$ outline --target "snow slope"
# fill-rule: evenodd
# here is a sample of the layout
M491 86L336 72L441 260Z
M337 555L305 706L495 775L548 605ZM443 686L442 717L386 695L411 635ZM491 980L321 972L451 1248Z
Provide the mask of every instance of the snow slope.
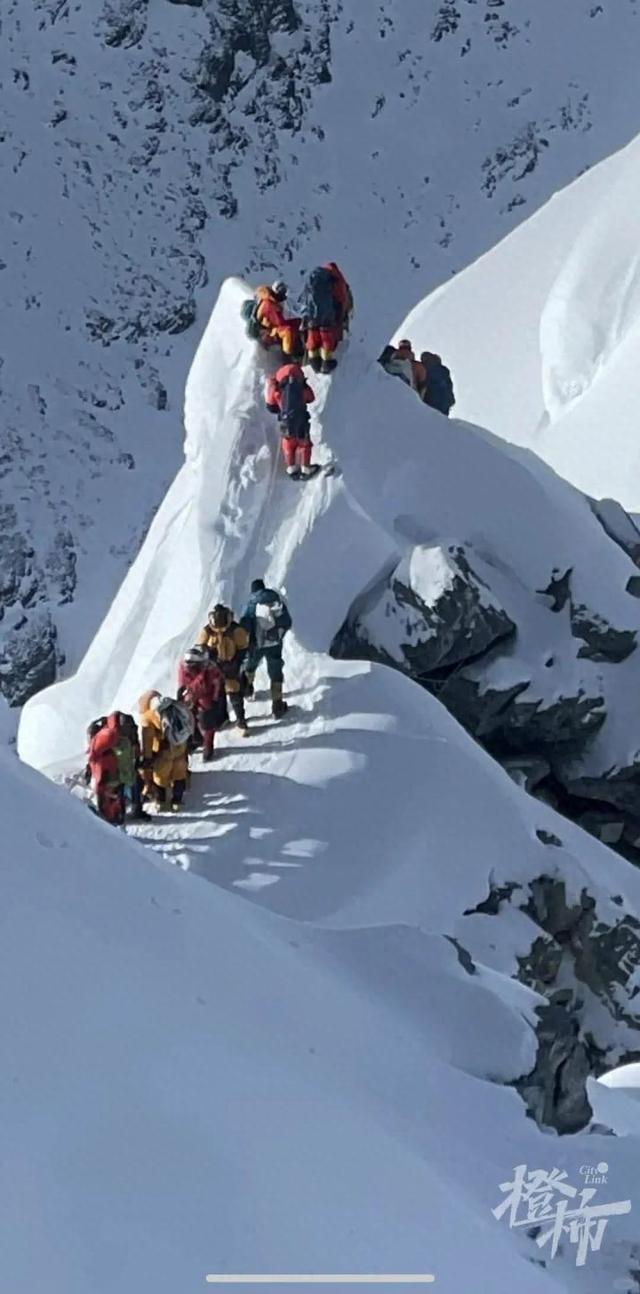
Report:
M205 0L199 5L156 0L106 0L75 6L62 0L6 0L0 45L1 281L5 325L0 350L3 501L0 682L14 704L53 677L58 655L73 669L86 650L181 460L181 395L198 333L229 267L254 278L285 271L297 291L305 265L331 254L344 263L358 298L372 314L379 350L407 306L473 259L576 174L624 144L640 127L635 83L638 12L634 0L540 0L525 13L517 0L362 2L348 0Z
M597 893L601 913L637 909L640 883L633 869L563 822L564 846L550 849L535 836L535 828L557 826L555 814L525 797L429 696L391 670L336 663L318 674L308 716L226 756L214 773L196 770L185 819L148 829L162 853L180 847L214 885L165 864L96 821L62 791L4 756L0 793L7 853L2 872L3 1035L10 1043L2 1093L4 1201L0 1228L5 1276L15 1294L29 1294L45 1270L51 1294L113 1294L200 1288L206 1271L434 1271L443 1294L471 1286L482 1294L536 1294L561 1289L633 1289L634 1213L611 1220L601 1252L579 1270L568 1244L552 1263L530 1239L491 1217L516 1163L564 1171L579 1186L581 1164L608 1158L611 1186L604 1198L636 1201L638 1141L586 1133L560 1140L539 1131L509 1083L534 1065L536 994L509 977L536 930L524 913L460 916L486 894L488 883L555 870L576 894L584 884ZM588 1024L604 1042L604 1013L594 998ZM455 934L475 959L466 966L444 934Z
M566 614L554 615L543 592L555 571L572 570L572 597L621 631L640 632L640 607L625 589L633 565L625 553L607 538L584 498L532 456L512 450L483 430L443 419L420 404L411 392L372 361L366 318L358 323L333 380L318 379L313 428L320 458L337 456L343 475L317 478L302 490L284 478L279 467L275 425L263 404L263 362L244 336L238 309L247 287L232 279L225 284L192 367L186 392L186 461L152 525L143 548L76 675L34 697L25 708L19 731L19 751L24 760L54 773L81 765L86 726L92 717L115 708L135 711L137 697L149 686L172 690L178 656L194 639L214 601L225 597L239 610L255 573L284 586L293 608L297 637L307 650L326 652L354 599L389 564L427 542L467 544L479 574L518 626L518 641L506 654L481 666L487 685L505 686L526 676L531 679L529 696L549 704L568 694L602 698L608 717L578 769L593 776L635 764L640 717L637 652L615 665L584 658ZM398 421L410 454L399 449Z
M640 335L640 257L636 223L640 139L636 140L553 197L543 209L458 277L415 306L397 334L409 334L418 347L441 350L453 370L457 394L456 414L487 425L510 442L531 448L566 478L595 498L612 496L633 512L640 507L640 457L636 411L639 394L636 357Z
M24 709L17 740L20 757L58 777L82 765L85 726L94 715L118 708L135 711L137 695L150 686L172 689L179 654L194 638L211 604L222 595L239 607L254 573L283 586L294 616L295 635L287 639L287 680L294 708L287 724L270 730L259 708L252 742L222 736L232 785L242 785L250 771L262 774L268 817L253 834L252 806L239 801L242 835L208 802L209 777L192 821L140 831L187 866L268 900L283 858L291 885L278 881L275 902L289 915L297 914L296 857L317 859L306 882L307 916L331 915L345 902L341 841L355 833L358 882L368 888L373 857L384 868L397 852L411 882L394 892L375 918L406 920L417 904L413 869L422 872L426 841L447 852L446 899L456 850L468 884L469 840L495 840L501 798L514 795L510 782L422 690L386 671L327 659L328 647L354 597L391 561L417 543L449 537L468 544L510 611L514 600L522 626L516 652L492 668L506 672L533 665L556 686L600 686L612 711L582 767L603 770L629 756L637 729L636 702L629 685L635 658L611 667L578 657L579 641L534 591L544 588L553 566L573 567L576 596L619 621L626 603L629 626L638 627L637 602L624 592L630 560L604 533L583 497L533 458L509 451L490 434L426 411L409 390L371 361L356 328L334 377L319 384L313 431L319 456L337 453L341 474L298 485L278 472L276 432L262 405L260 353L243 335L238 308L246 288L234 279L226 282L190 374L186 396L187 460L117 598L76 675L35 696ZM468 779L463 760L480 760L496 783L496 808L487 817L484 797L473 829L466 794L464 820L453 824L454 804ZM488 868L481 868L462 904L455 890L440 920L474 907L490 886ZM589 858L594 845L578 832L568 868L572 893L578 892L574 858ZM412 763L416 735L437 725L423 766ZM398 438L388 434L399 418L412 445L411 459L398 454ZM465 756L450 767L444 754L453 733ZM606 896L618 891L603 885L603 921L615 914ZM538 841L524 875L534 876L540 857ZM615 1045L619 1050L633 1045L624 1025ZM545 543L530 545L533 525L541 525ZM432 876L427 901L430 918L436 913ZM546 664L550 650L559 656L555 672ZM601 851L588 884L598 883ZM511 501L515 516L504 517L504 499ZM328 812L324 792L331 795L335 810Z
M145 1078L144 1119L97 1201L110 1235L145 1238L119 1258L118 1291L134 1291L144 1262L159 1289L174 1287L179 1269L434 1270L451 1294L482 1271L487 1294L559 1288L598 1292L614 1279L632 1290L634 1215L614 1220L602 1251L578 1272L570 1246L546 1269L531 1237L514 1242L490 1214L516 1163L564 1169L575 1182L586 1156L611 1159L614 1198L631 1198L639 1154L634 1137L616 1144L594 1131L561 1140L538 1131L513 1083L537 1101L541 1085L563 1092L569 1119L582 1094L561 1076L587 1062L586 1040L609 1068L626 1058L637 1037L635 930L640 884L634 869L516 787L430 695L393 670L329 659L326 648L355 596L395 556L432 537L456 536L471 543L487 565L522 588L543 587L555 561L574 563L579 594L619 619L629 559L605 535L583 498L541 464L506 449L486 432L433 415L374 362L363 325L357 325L332 379L319 383L313 430L320 456L336 455L343 474L297 485L278 474L275 429L262 407L262 360L243 335L238 310L247 287L231 279L224 286L190 373L186 396L186 461L77 675L31 699L23 713L18 742L22 757L58 775L81 761L84 726L99 711L133 707L142 688L172 684L177 659L218 595L238 603L256 572L285 585L297 628L288 645L287 674L293 709L288 721L271 727L258 698L249 742L224 734L221 759L212 771L196 764L184 815L134 829L140 840L181 866L157 880L149 856L120 855L120 839L66 804L82 840L105 841L105 869L86 897L105 942L117 915L99 888L112 886L128 947L116 960L130 994L121 1034ZM536 1035L543 998L520 979L538 983L533 950L547 939L532 900L541 882L559 886L569 910L593 899L598 939L626 930L624 975L600 984L568 952L558 985L572 1000L573 1018L560 1011L557 1074ZM128 1137L141 1098L119 1056L100 1049L106 1091L116 1095L105 1137L111 1147ZM144 969L139 960L150 938L134 921L128 862L134 887L153 875L153 901L141 898L149 922L159 907L194 914L178 950L164 927ZM92 952L84 980L96 1031L118 998L112 977L96 1011ZM79 1015L77 1051L66 1046L64 1064L79 1065L78 1100L88 1084L85 1016ZM75 1267L58 1269L65 1294L99 1252L91 1226ZM85 891L58 873L51 901L73 914ZM137 1169L132 1221L123 1216L121 1177L135 1151ZM192 1019L214 994L216 1010L206 1045ZM79 1173L64 1216L76 1226L75 1193L87 1188ZM183 1012L181 960L190 972L190 1010ZM545 544L532 548L529 527L542 516ZM512 888L517 898L487 907L489 896ZM196 1150L190 1150L189 1117L198 1108ZM506 522L499 502L510 498L519 519ZM182 1206L169 1228L164 1219L178 1192ZM411 457L399 453L398 424L412 446ZM159 1163L172 1164L168 1203ZM75 936L63 928L59 944L73 954ZM16 958L25 947L14 920ZM33 1021L36 1004L30 998L22 1013Z

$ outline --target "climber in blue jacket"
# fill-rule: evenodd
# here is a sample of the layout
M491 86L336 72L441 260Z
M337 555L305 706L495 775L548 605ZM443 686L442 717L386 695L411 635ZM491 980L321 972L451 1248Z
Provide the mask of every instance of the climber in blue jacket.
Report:
M243 668L244 684L244 695L249 697L253 695L254 676L260 663L263 659L268 671L273 717L280 718L286 713L287 705L283 698L284 671L283 662L283 639L293 623L286 605L277 591L266 587L263 579L254 579L251 586L251 596L239 622L249 635L249 645Z

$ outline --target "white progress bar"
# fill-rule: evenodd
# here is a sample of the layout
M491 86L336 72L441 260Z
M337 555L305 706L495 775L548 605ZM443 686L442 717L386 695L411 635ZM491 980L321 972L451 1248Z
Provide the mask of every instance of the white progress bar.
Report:
M261 1284L377 1284L417 1285L435 1282L435 1276L431 1274L282 1274L278 1275L264 1274L210 1274L206 1276L207 1283L224 1285Z

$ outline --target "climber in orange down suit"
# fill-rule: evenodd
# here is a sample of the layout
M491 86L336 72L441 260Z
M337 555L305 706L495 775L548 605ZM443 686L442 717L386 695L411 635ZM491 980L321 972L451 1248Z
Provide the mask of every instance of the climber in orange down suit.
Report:
M268 342L279 344L285 357L298 360L302 358L304 349L300 331L300 320L296 318L286 319L283 308L287 297L287 285L281 280L277 280L270 286L263 286L256 289L255 297L257 304L255 315L256 321L262 330L264 339Z
M307 477L313 475L317 469L311 462L312 444L310 437L310 420L307 407L315 398L314 392L307 382L300 364L290 363L284 365L268 379L265 399L268 410L277 414L280 428L282 453L288 475L294 477Z

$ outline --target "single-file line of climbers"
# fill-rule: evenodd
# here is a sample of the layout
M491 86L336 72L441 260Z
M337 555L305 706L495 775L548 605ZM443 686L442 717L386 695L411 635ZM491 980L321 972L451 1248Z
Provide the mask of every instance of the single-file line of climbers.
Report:
M216 735L231 722L242 736L250 735L245 703L254 697L256 672L263 663L269 679L272 717L282 720L288 709L284 696L283 642L293 622L282 596L259 578L252 581L250 597L238 621L230 608L220 603L213 608L197 640L178 664L176 697L164 696L152 688L139 697L137 723L133 716L117 710L90 723L85 778L93 793L92 809L107 822L121 827L129 816L133 821L145 821L151 812L180 811L190 778L190 754L200 749L203 764L214 759Z
M272 715L277 721L285 716L283 641L293 622L281 595L256 578L243 614L236 620L232 609L221 603L215 604L195 643L179 662L175 698L150 689L139 698L137 723L132 714L116 711L93 721L89 727L85 782L92 787L94 812L111 824L123 826L126 819L146 820L152 812L179 811L190 781L190 755L199 749L203 764L214 759L216 735L231 722L242 736L250 735L245 703L253 698L256 672L264 664L269 679ZM309 407L316 397L302 366L306 365L318 374L332 374L337 364L335 354L349 327L354 302L349 285L335 261L312 269L302 291L300 316L286 315L287 287L282 280L258 288L241 308L248 336L266 350L278 348L283 362L266 381L265 402L267 409L277 416L283 462L288 478L309 479L320 469L313 459ZM424 351L417 361L410 342L404 339L397 347L387 346L378 360L387 371L408 383L425 403L447 415L454 403L451 375L438 356Z

